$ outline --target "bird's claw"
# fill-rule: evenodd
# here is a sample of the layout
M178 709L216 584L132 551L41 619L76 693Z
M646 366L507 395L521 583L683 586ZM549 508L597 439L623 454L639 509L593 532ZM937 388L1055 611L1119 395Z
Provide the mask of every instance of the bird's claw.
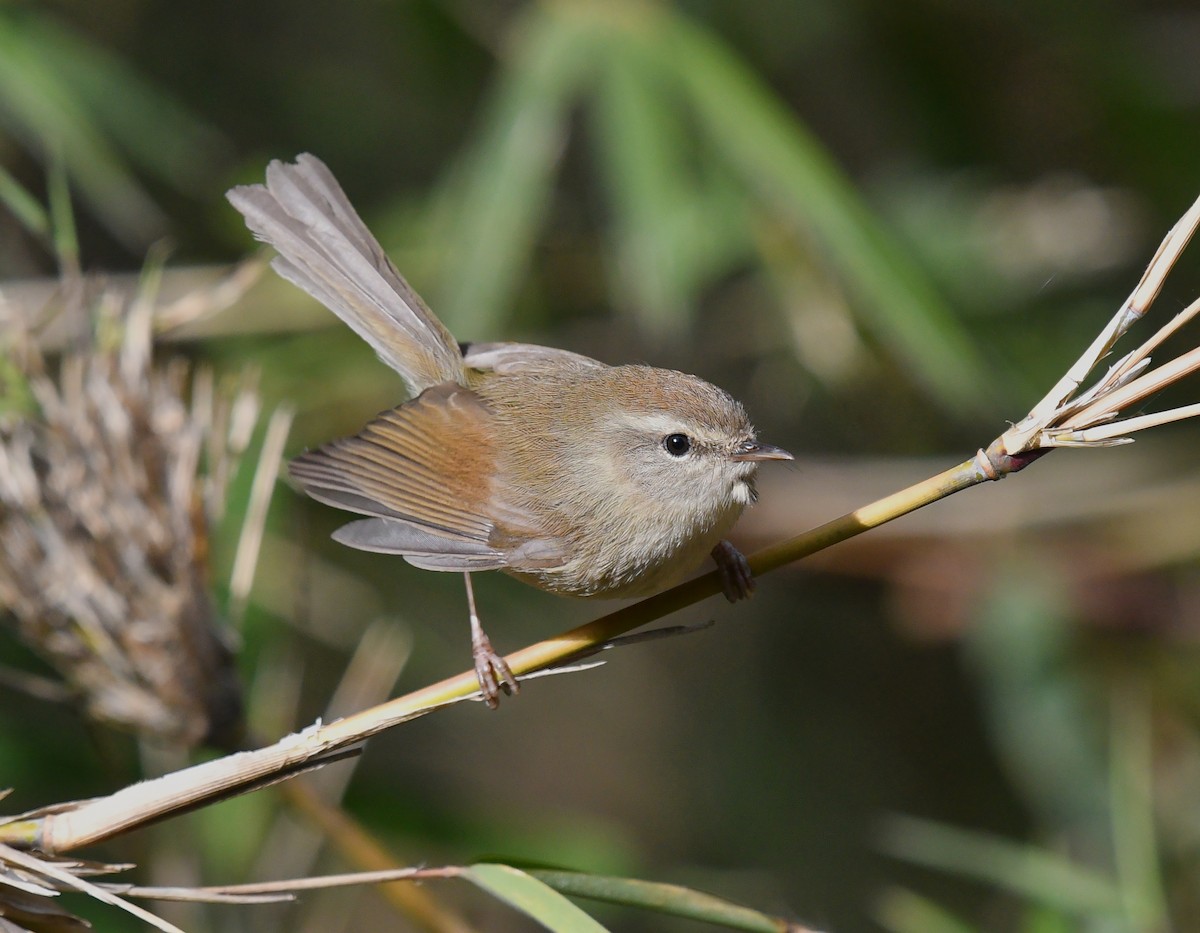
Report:
M504 658L494 650L487 636L480 631L472 638L472 649L475 671L483 699L489 708L494 709L498 708L501 689L507 696L519 692L519 683Z
M731 603L754 595L755 581L746 557L730 541L722 540L713 549L711 553L718 570L724 595Z

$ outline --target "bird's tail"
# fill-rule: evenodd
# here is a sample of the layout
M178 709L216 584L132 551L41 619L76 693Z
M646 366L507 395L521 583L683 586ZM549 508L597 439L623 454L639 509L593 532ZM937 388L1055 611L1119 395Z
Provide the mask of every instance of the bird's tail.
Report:
M356 212L330 170L315 155L300 154L293 165L274 160L267 168L265 185L236 186L226 194L256 237L279 251L271 266L282 276L324 304L372 346L380 358L402 376L414 396L432 385L463 381L463 357L455 340L401 275Z

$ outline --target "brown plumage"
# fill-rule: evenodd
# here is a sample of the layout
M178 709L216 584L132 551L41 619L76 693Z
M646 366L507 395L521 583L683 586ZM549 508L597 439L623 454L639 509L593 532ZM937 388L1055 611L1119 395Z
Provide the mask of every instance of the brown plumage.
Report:
M711 552L727 575L730 598L747 595L752 585L743 557L722 539L754 496L753 475L760 460L791 458L781 449L759 444L743 407L726 393L693 375L643 366L609 366L576 353L523 344L470 345L465 353L404 280L363 225L327 168L311 155L301 155L293 166L272 162L265 186L237 187L228 195L257 236L281 252L273 264L281 274L329 306L403 376L416 398L379 416L357 435L306 453L291 463L291 476L315 499L367 516L340 529L334 537L351 547L399 554L419 568L467 573L478 570L498 569L552 592L578 596L634 596L658 591L691 571ZM477 672L486 698L494 705L498 680L515 690L516 682L479 627L471 597Z

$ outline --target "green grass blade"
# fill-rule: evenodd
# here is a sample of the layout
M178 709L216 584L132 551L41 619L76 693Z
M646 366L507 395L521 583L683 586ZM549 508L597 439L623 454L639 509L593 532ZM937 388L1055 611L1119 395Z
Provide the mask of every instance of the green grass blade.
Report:
M487 109L483 132L450 182L443 212L448 218L446 265L432 303L454 332L482 340L498 334L500 317L511 306L515 292L529 265L533 242L550 197L554 176L568 130L569 109L604 39L588 17L579 15L571 5L533 5L517 26L508 66Z
M142 248L168 226L163 215L134 179L110 145L75 90L65 82L56 65L57 59L47 54L40 35L29 25L37 19L29 13L0 12L0 124L40 158L59 152L81 197L92 205L101 221L128 245Z
M555 890L529 874L514 867L498 864L480 863L464 869L461 876L556 933L605 933L605 928Z
M63 159L56 152L52 155L48 173L48 197L51 221L51 231L56 257L63 272L77 274L80 270L80 253L71 196L71 189Z
M687 321L690 294L681 278L673 223L686 196L683 168L676 158L683 144L669 103L650 86L642 63L625 42L614 40L599 82L594 107L594 136L612 208L612 247L617 291L627 293L626 302L647 330L661 336L678 330Z
M793 928L788 922L701 892L677 885L624 878L595 875L579 872L531 869L529 873L563 894L645 909L657 912L706 922L720 927L757 933L784 933Z
M1159 858L1152 789L1154 764L1152 742L1153 730L1147 689L1130 687L1115 689L1112 701L1112 723L1110 744L1110 788L1113 831L1113 850L1129 925L1135 929L1166 929L1170 926Z
M121 60L45 15L28 19L24 31L27 42L54 63L63 86L69 88L83 112L90 114L99 130L116 143L129 158L178 190L201 190L228 147L222 136L144 79Z
M684 119L685 102L677 76L661 67L653 30L626 28L612 37L590 108L595 148L611 210L610 236L615 289L649 332L661 338L679 333L689 325L698 293L728 274L751 253L751 240L744 221L744 198L698 142Z
M981 391L979 373L986 371L965 331L922 273L868 210L851 184L822 147L746 65L714 37L682 17L666 18L663 28L663 54L672 56L675 71L687 83L691 104L712 145L733 165L767 210L785 218L821 247L855 296L864 325L906 364L916 380L930 389L951 410L968 410L978 401Z
M36 236L48 239L50 232L50 217L39 201L12 176L4 167L0 164L0 204L7 208L25 229Z
M908 817L892 817L883 836L883 850L907 861L983 880L1040 903L1078 915L1120 916L1123 908L1119 887L1110 876L1077 865L1060 856L1037 847L977 832Z

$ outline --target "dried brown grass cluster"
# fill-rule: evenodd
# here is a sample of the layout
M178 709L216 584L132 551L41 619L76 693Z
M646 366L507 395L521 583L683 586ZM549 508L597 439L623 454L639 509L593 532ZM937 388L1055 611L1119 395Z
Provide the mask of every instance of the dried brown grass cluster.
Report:
M151 349L151 302L140 296L125 307L108 295L88 302L79 286L66 292L89 307L63 307L62 313L91 313L94 324L91 342L49 365L18 309L0 307L0 339L10 364L8 397L27 400L0 414L0 613L12 618L22 639L56 668L91 717L141 734L191 746L204 741L227 745L236 739L241 717L240 691L227 638L207 589L208 529L223 508L228 480L253 431L259 407L256 393L245 383L230 391L218 391L210 372L179 358L156 364Z

